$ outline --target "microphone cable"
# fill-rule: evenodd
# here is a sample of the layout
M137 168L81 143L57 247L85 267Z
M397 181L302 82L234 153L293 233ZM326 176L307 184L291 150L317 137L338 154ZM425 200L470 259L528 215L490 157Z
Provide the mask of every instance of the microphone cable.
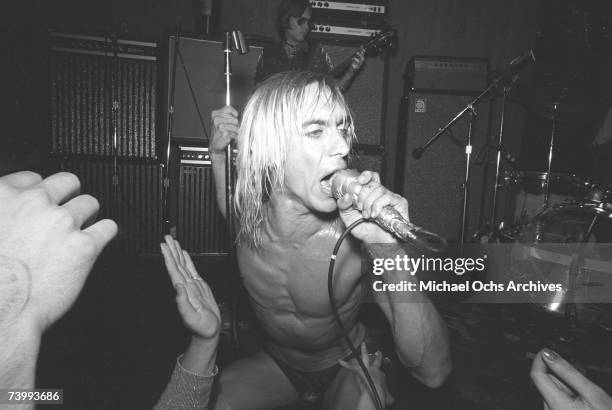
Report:
M338 251L341 245L350 232L357 226L366 221L365 219L360 218L347 227L338 239L334 247L330 260L328 271L328 291L330 303L335 319L341 330L344 338L357 362L363 371L375 399L378 410L384 410L384 408L373 381L366 367L361 358L360 354L352 343L347 331L342 322L338 311L334 301L333 288L333 276L335 263Z

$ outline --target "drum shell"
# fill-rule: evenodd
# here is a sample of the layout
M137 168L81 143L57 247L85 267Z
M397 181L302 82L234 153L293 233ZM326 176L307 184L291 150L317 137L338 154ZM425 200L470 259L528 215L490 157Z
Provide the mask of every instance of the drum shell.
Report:
M543 210L546 204L545 192L547 172L523 171L517 171L504 177L505 187L515 190L515 199L514 216L515 220L526 222L530 220ZM574 174L551 173L548 205L559 204L570 201L576 201L584 198L591 186L591 182L587 179Z

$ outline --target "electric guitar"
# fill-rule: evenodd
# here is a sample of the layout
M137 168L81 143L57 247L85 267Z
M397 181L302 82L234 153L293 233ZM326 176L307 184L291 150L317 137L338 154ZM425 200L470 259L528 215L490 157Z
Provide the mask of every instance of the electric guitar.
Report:
M347 58L335 67L333 69L330 74L335 77L338 76L344 72L352 62L353 59L360 50L364 49L364 55L369 57L383 52L388 49L394 49L397 44L397 33L395 29L389 29L378 34L357 49Z

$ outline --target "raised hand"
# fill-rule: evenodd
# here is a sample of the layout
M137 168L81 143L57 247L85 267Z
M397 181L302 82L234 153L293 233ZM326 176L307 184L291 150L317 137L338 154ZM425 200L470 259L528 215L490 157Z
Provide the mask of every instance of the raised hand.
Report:
M217 110L212 111L211 116L213 127L213 137L209 147L212 154L219 155L225 153L225 149L232 139L236 139L239 126L238 113L232 106L225 106Z
M210 287L199 275L188 253L180 247L179 243L170 236L166 234L165 242L160 245L167 270L173 285L177 292L176 300L178 309L185 324L192 333L193 337L205 340L217 339L220 328L220 312Z
M0 257L0 334L5 326L24 325L36 334L40 334L68 310L77 297L95 260L105 246L116 235L117 227L112 220L103 220L81 229L95 218L99 207L98 201L90 195L78 195L81 184L75 175L63 172L52 175L45 179L32 172L18 172L0 178Z
M601 410L612 409L612 398L598 386L585 377L573 366L555 352L549 349L542 349L534 359L530 375L537 388L543 397L545 410L564 410L568 409L579 410Z

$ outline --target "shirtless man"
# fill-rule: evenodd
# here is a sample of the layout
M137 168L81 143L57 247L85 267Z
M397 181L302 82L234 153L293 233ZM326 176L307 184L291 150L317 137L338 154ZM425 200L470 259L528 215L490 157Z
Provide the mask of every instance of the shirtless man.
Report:
M385 205L394 206L403 216L408 217L408 201L383 187L377 174L365 171L360 176L359 209L354 209L348 197L335 200L330 193L329 178L334 172L347 166L346 160L354 137L353 124L348 108L340 90L322 75L310 72L289 72L275 75L260 85L247 104L239 127L236 110L228 106L213 112L214 133L211 150L219 209L225 210L225 148L233 137L238 140L237 183L234 205L238 224L237 257L241 275L256 313L268 337L265 351L235 362L222 372L215 409L268 409L298 402L338 409L354 409L359 393L350 371L337 365L340 359L346 359L350 354L332 314L327 291L327 272L330 254L345 226L362 217L375 217ZM446 326L427 297L419 293L412 293L399 303L395 294L377 294L377 301L390 323L399 358L415 377L430 387L440 386L451 371ZM365 336L365 328L356 318L368 283L361 280L361 246L372 257L392 257L403 252L393 237L371 222L356 227L340 249L336 263L334 287L337 306L342 320L355 346L359 346ZM385 273L386 282L417 279L399 271Z

